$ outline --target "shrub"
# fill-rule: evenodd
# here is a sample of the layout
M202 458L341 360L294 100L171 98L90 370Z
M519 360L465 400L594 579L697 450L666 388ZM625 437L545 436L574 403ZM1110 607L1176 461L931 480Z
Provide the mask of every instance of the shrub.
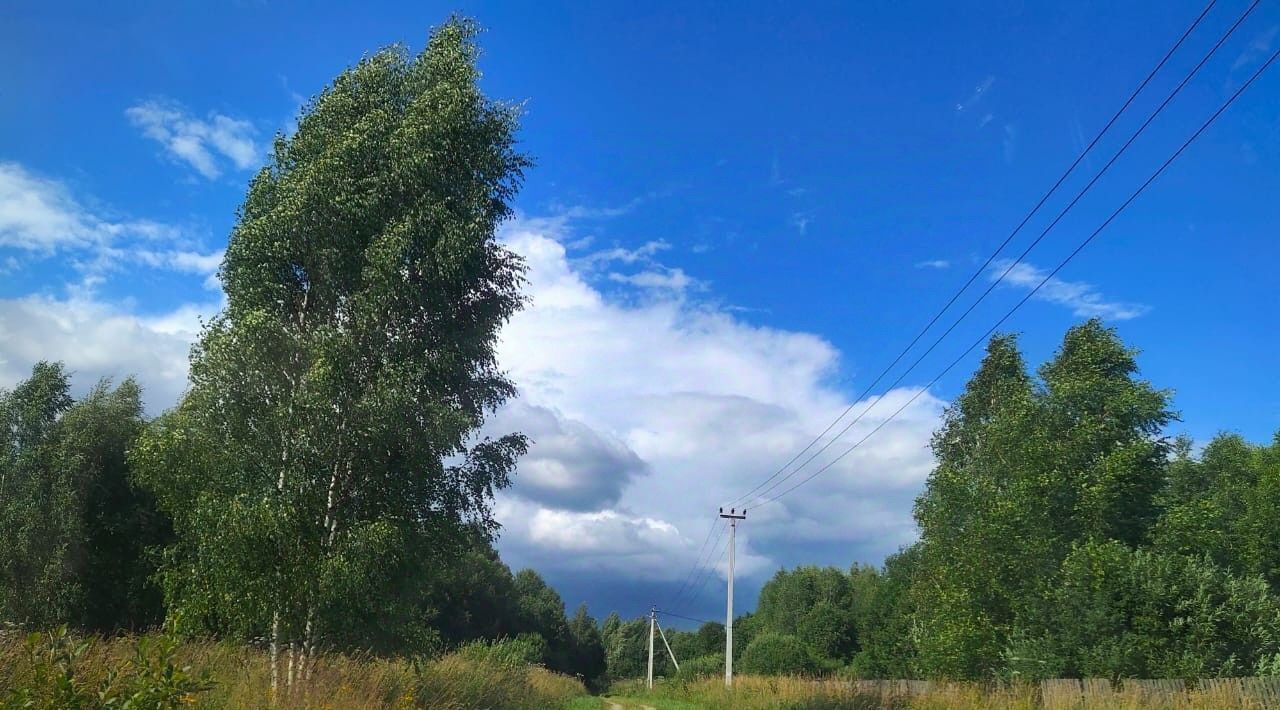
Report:
M681 664L677 677L683 680L690 680L703 677L714 676L723 674L725 663L724 654L716 653L695 657L687 660Z
M768 632L756 636L744 651L740 664L742 672L766 675L793 675L812 674L816 669L816 665L807 646L795 636Z
M468 659L485 662L492 662L503 667L518 668L541 664L547 653L547 642L538 634L521 634L512 639L503 639L491 642L483 641L476 641L465 645L458 650L458 654Z
M24 645L25 656L10 671L8 693L0 697L0 708L99 708L116 707L140 710L160 710L179 707L195 701L198 694L212 689L213 685L206 675L195 676L189 667L177 665L175 658L178 642L172 635L142 637L135 641L132 658L103 673L100 668L82 668L82 662L99 643L95 638L77 639L63 627L50 632L29 634Z

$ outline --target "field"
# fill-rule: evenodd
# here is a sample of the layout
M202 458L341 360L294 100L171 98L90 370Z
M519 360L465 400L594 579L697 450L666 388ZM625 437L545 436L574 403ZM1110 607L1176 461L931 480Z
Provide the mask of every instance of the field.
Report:
M601 699L603 708L651 708L655 710L800 708L815 710L826 708L959 709L963 710L1078 709L1164 710L1214 708L1275 708L1280 700L1274 679L1219 679L1201 682L1198 687L1186 689L1180 681L1131 681L1115 689L1107 681L1049 681L1045 683L993 687L970 683L928 683L827 681L780 677L738 676L732 690L726 689L719 677L684 683L661 683L650 693L637 681L616 683L608 697ZM582 708L592 707L582 700Z
M45 634L33 645L17 633L0 634L0 708L117 707L134 698L133 707L255 708L272 704L270 663L264 651L213 642L170 643L158 636L104 640ZM288 709L353 708L432 708L463 710L476 707L528 709L564 707L576 698L587 698L585 687L578 680L503 658L501 654L479 646L420 662L325 654L317 659L310 680L296 684L294 692L282 692L274 706Z
M501 646L474 645L437 658L414 661L330 654L318 657L309 678L273 699L269 659L263 650L212 642L180 642L161 635L107 639L52 633L28 636L0 632L0 708L125 707L163 708L168 707L233 708L276 706L282 708L439 708L445 710L476 708L565 708L569 710L659 710L788 708L999 709L1127 708L1137 710L1276 707L1280 700L1280 682L1272 678L1214 679L1187 685L1181 681L1127 681L1114 686L1106 681L1059 680L999 686L970 683L820 680L780 676L739 675L730 691L718 677L687 681L661 680L652 692L637 680L615 682L604 696L590 696L581 682L516 659Z

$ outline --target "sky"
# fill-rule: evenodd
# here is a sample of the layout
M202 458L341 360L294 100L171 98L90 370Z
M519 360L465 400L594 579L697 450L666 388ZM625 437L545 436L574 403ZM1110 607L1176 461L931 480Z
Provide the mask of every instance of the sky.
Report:
M521 391L486 424L486 431L524 431L536 442L496 504L504 560L538 569L572 606L636 616L653 604L695 618L723 617L725 565L707 538L717 510L774 473L850 406L866 416L804 474L880 426L859 448L786 498L749 513L737 534L738 610L750 609L761 584L781 566L875 564L915 538L910 508L930 471L929 434L976 364L977 352L930 386L935 376L1057 265L1280 46L1280 5L1261 3L1103 178L918 368L887 390L902 366L861 401L859 396L971 274L979 274L964 307L1004 271L981 266L1203 9L1202 3L909 2L850 3L305 3L8 3L0 31L0 190L0 388L14 385L41 359L63 360L82 393L101 377L138 375L152 415L173 406L185 388L188 348L224 298L215 274L242 195L276 134L292 132L300 109L343 69L388 43L420 50L431 28L457 9L483 24L482 88L493 98L523 104L521 147L537 160L498 238L528 261L530 305L503 330L498 357ZM1275 279L1280 247L1280 68L1266 73L1103 233L1007 322L1032 364L1046 360L1071 324L1100 315L1137 349L1143 377L1172 392L1181 419L1168 430L1203 443L1222 430L1265 442L1280 428L1280 315ZM1002 257L1016 258L1249 6L1244 0L1222 0ZM686 583L701 556L715 569Z

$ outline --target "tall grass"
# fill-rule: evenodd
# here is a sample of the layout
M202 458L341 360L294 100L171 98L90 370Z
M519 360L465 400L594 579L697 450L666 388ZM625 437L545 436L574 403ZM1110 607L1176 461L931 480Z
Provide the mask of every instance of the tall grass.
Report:
M811 710L843 708L855 709L994 710L1070 709L1075 710L1186 710L1276 707L1279 699L1266 683L1255 683L1250 679L1228 679L1201 682L1197 688L1182 690L1156 689L1135 684L1114 690L1104 681L1090 685L1048 689L1035 683L998 686L969 683L929 683L913 689L903 684L867 683L794 677L735 675L733 689L725 688L722 678L659 682L653 691L646 690L641 681L623 681L610 686L610 694L640 699L649 698L675 700L701 708L751 710L785 708Z
M272 706L289 710L335 708L440 708L446 710L481 707L523 709L560 707L587 693L581 682L526 663L516 654L505 653L501 647L472 647L461 652L427 660L385 659L368 656L328 654L318 656L310 679L272 698L270 662L263 651L224 643L190 641L175 645L172 651L172 670L186 673L200 689L180 694L175 704L140 704L135 707L255 708ZM105 700L97 699L101 689L134 672L139 646L154 646L156 637L86 638L68 639L78 652L68 668L30 656L23 636L0 631L0 708L29 706L18 698L34 698L30 708L105 707ZM57 685L41 679L52 672L83 699L83 704L59 700Z

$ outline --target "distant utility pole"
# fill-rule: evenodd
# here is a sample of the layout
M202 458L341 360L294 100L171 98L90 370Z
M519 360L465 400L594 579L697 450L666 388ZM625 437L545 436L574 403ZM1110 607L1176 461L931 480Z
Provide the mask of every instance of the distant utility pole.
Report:
M730 520L730 537L728 551L727 607L725 633L726 631L725 686L732 687L733 667L733 602L735 559L736 531L736 524L738 520L745 520L747 510L745 508L741 514L736 513L736 509L732 508L728 514L724 513L723 508L719 508L719 517Z
M653 687L654 655L654 632L656 624L656 607L651 607L648 646L647 686L651 690Z

